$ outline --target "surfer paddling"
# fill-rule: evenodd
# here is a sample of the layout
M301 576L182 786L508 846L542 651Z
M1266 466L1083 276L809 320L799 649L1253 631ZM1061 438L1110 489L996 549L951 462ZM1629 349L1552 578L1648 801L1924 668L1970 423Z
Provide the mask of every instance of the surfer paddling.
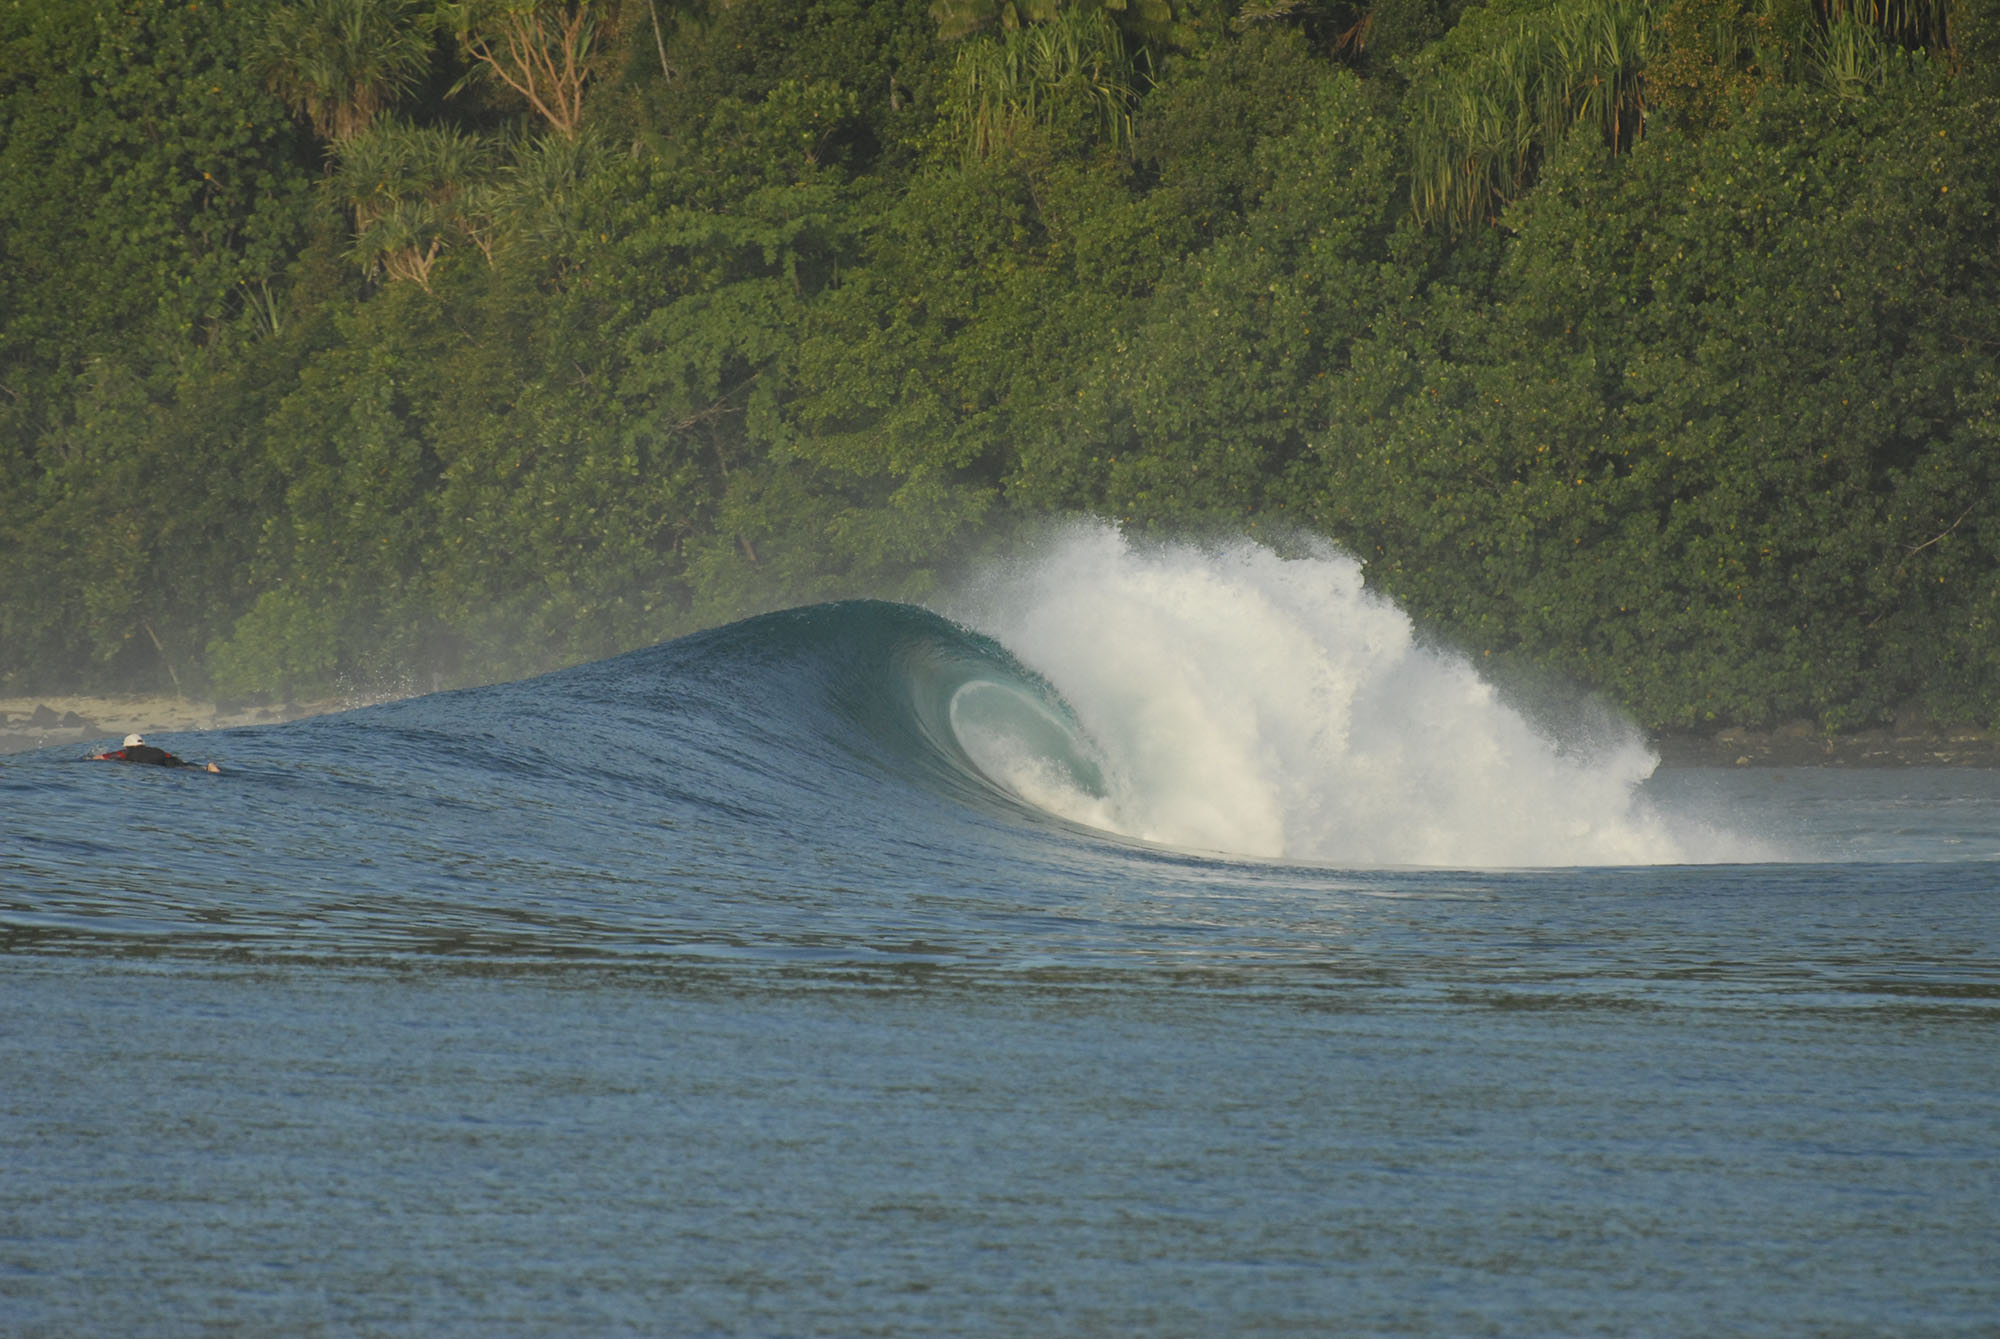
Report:
M141 734L133 733L126 736L120 749L91 756L95 760L104 760L161 765L171 767L199 767L212 773L220 773L221 769L213 762L202 764L191 763L163 749L147 744Z

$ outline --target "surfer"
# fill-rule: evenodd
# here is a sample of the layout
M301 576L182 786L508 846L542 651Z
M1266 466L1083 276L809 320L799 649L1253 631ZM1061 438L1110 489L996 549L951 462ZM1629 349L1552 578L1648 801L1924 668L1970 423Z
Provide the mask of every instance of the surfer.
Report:
M133 733L126 736L120 749L91 756L96 760L106 760L153 764L172 767L200 767L212 773L220 773L221 769L213 762L202 764L191 763L163 749L147 744L141 734Z

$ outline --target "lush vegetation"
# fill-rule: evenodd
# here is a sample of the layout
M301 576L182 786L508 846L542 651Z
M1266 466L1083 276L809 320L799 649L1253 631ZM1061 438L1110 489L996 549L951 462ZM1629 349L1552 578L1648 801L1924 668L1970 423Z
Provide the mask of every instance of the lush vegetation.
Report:
M1808 718L1834 729L1908 710L1989 725L2000 707L2000 4L1959 0L1025 0L5 0L0 41L0 682L256 694L513 675L629 647L771 605L856 593L913 597L1026 518L1090 512L1150 534L1330 535L1445 641L1597 687L1655 726Z

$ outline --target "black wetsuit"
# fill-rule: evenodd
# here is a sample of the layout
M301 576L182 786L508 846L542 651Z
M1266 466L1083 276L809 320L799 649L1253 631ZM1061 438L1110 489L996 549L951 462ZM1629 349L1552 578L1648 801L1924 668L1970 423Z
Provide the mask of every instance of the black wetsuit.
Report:
M135 745L122 748L105 756L110 759L139 763L149 763L167 766L190 766L194 765L162 749L149 745Z

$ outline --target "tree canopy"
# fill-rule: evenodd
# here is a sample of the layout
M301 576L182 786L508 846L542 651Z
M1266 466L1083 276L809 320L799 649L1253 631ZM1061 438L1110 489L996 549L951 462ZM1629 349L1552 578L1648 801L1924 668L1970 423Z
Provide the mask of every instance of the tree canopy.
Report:
M233 696L516 676L786 603L853 594L920 598L949 567L1049 513L1091 513L1152 533L1331 537L1438 637L1496 664L1573 678L1660 728L1803 719L1836 730L1918 707L1943 720L2000 724L2000 14L1986 4L1859 6L1840 0L1154 0L1006 3L846 0L200 0L15 0L0 17L0 679L13 687L173 688Z

